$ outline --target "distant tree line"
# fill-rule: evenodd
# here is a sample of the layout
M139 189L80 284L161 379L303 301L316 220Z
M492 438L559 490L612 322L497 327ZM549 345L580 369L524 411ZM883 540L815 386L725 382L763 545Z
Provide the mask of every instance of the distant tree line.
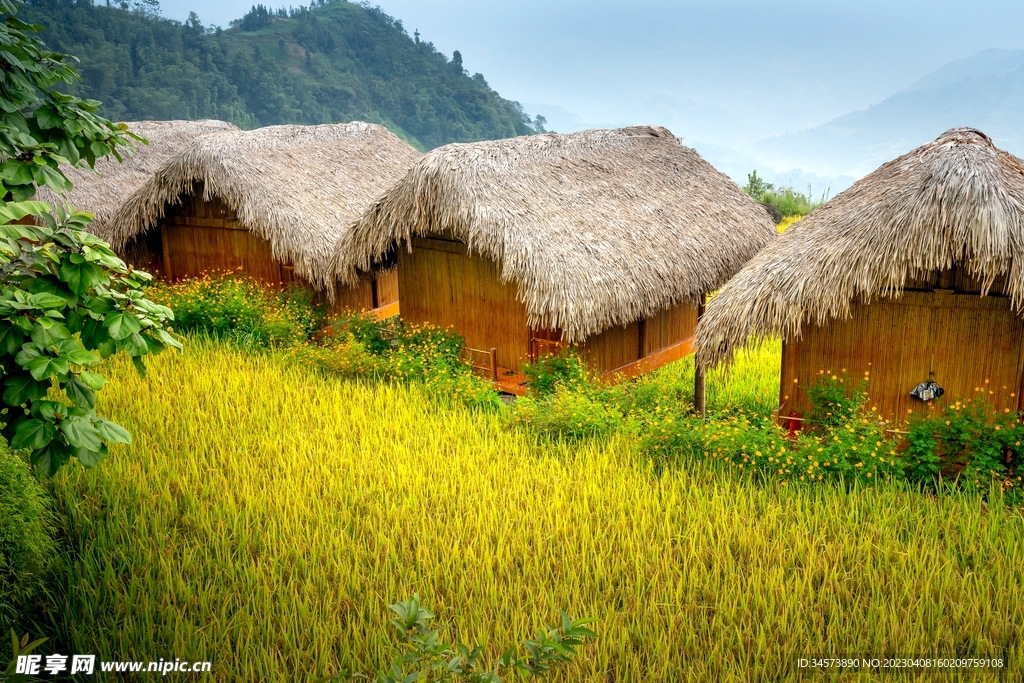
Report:
M282 123L310 124L362 120L383 123L422 150L453 142L493 139L543 131L543 122L530 119L519 104L500 97L480 74L467 74L459 51L450 59L416 33L410 38L402 23L375 6L335 0L314 0L308 5L275 9L257 3L228 29L204 25L194 12L185 23L161 18L157 0L138 0L99 5L87 0L29 0L24 19L45 26L44 39L55 49L79 56L82 82L72 87L73 94L102 101L104 115L115 120L220 118L247 128Z

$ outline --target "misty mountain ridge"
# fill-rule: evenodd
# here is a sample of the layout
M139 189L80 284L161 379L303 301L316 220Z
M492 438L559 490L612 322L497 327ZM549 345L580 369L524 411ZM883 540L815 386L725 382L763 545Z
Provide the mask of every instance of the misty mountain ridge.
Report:
M935 138L950 127L965 126L978 128L990 136L996 145L1019 156L1024 154L1024 50L1006 50L990 49L946 65L879 103L866 109L849 113L817 127L760 141L749 150L752 157L778 168L800 168L829 178L844 175L859 178L883 164Z

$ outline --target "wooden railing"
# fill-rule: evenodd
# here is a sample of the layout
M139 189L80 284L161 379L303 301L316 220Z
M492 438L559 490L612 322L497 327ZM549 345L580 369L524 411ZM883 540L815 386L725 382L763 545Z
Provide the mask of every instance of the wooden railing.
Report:
M539 358L550 355L556 355L560 353L562 349L567 348L568 345L563 342L540 338L531 337L530 344L530 358L531 362L536 362Z
M481 350L468 347L464 347L463 352L473 368L473 369L494 382L498 379L497 351L496 347L489 350Z

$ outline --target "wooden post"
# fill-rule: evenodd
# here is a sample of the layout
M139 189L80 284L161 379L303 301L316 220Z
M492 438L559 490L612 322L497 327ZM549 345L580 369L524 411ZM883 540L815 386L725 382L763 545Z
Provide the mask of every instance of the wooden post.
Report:
M490 359L490 365L491 377L493 381L497 381L498 377L497 354L497 348L491 348L489 353Z
M164 271L164 279L168 282L173 282L173 276L171 259L169 245L170 247L170 241L168 237L168 231L170 228L170 221L165 221L163 225L158 226L161 233L161 242L162 256Z
M706 419L706 396L705 373L697 363L695 354L694 358L695 366L694 389L694 409L702 421ZM705 295L702 294L697 307L697 321L699 326L700 321L703 316L705 308Z

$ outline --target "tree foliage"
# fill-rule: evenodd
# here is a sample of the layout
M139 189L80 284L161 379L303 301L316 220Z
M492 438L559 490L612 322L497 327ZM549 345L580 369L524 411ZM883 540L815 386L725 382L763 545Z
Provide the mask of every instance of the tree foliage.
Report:
M182 23L81 0L29 0L31 18L46 27L47 40L57 48L81 57L83 81L67 91L104 101L103 114L119 120L220 118L245 127L287 123L312 124L360 120L383 123L415 146L426 149L453 142L500 138L537 132L520 105L501 98L480 74L468 75L461 63L461 52L450 60L429 42L409 36L401 22L376 7L337 0L276 10L259 3L227 29L203 26L198 17Z
M107 445L131 440L124 428L95 414L96 394L107 380L92 370L102 358L121 351L131 355L139 372L144 372L143 356L178 344L163 327L174 316L169 309L149 302L140 290L150 275L128 269L102 241L86 232L91 216L32 201L37 186L45 186L59 194L72 188L60 165L93 165L96 159L130 144L131 133L95 114L100 103L57 92L53 86L74 84L77 78L72 57L50 51L32 34L39 29L18 19L18 0L0 0L0 56L0 150L5 158L0 168L0 368L3 374L3 435L14 449L30 451L33 464L50 474L74 456L87 466L96 465L107 453Z

